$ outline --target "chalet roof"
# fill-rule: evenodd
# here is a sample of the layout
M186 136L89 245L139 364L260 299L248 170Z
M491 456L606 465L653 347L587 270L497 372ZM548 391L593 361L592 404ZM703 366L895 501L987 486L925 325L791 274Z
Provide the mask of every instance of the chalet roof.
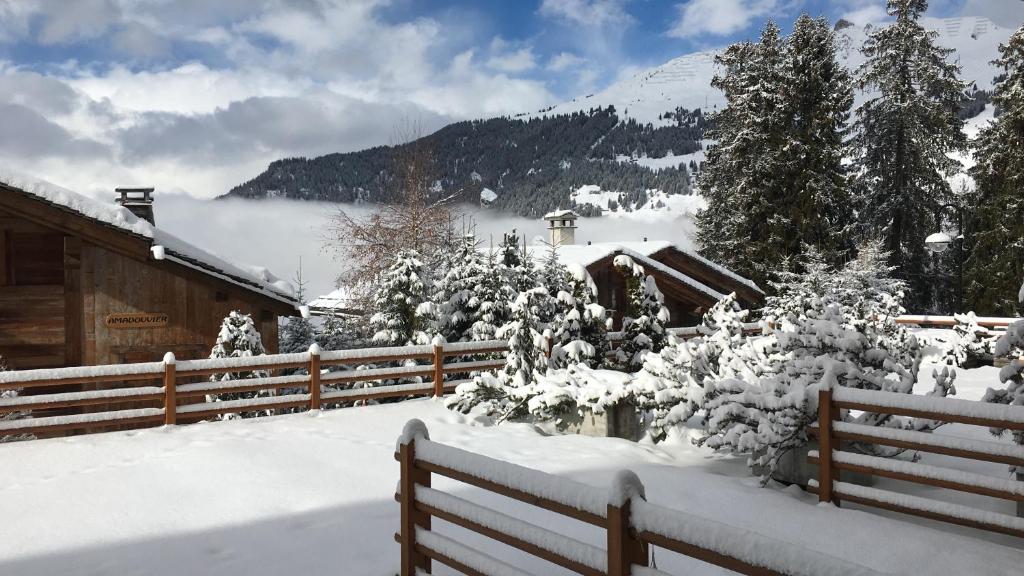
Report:
M347 288L341 287L327 294L318 297L308 303L309 308L313 314L318 315L337 313L349 313L354 311L355 303L351 294Z
M165 231L134 215L127 209L117 204L107 204L45 181L0 165L0 184L63 210L75 213L105 226L148 241L152 247L161 246L162 250L153 251L165 259L239 286L244 289L293 306L297 305L294 287L288 282L277 277L265 268L233 263L193 245Z
M580 217L576 214L573 210L567 209L563 209L547 213L542 219L548 220L565 219L576 219Z

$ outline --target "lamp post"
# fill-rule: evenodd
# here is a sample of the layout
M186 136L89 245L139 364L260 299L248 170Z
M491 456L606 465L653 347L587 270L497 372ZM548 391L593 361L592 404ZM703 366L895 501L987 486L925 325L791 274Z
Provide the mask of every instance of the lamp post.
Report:
M963 230L963 215L962 208L955 204L943 204L942 209L950 209L956 214L957 228L957 236L953 238L941 231L929 235L925 240L925 248L934 254L942 254L953 244L957 244L958 256L958 262L957 312L963 313L963 269L964 265L963 248L964 241ZM937 218L941 226L942 218Z

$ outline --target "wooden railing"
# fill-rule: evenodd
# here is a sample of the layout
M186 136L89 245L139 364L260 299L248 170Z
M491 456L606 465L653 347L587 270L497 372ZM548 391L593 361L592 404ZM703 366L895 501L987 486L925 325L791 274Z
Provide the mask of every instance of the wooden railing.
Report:
M860 473L1024 503L1024 482L934 466L861 454L842 449L841 442L879 445L1014 466L1024 466L1024 446L892 428L878 427L839 421L840 410L845 409L899 415L1024 432L1024 406L997 405L957 399L923 397L896 393L843 388L819 391L819 423L810 432L819 438L820 450L810 452L809 462L818 465L818 481L812 481L808 489L818 494L821 502L851 502L935 520L1017 536L1024 537L1024 518L969 507L845 482L840 479L842 471Z
M0 436L26 434L52 434L70 431L88 432L124 426L143 427L197 421L222 414L306 408L312 410L375 399L434 395L439 396L454 389L460 382L446 379L449 375L498 369L506 364L504 359L445 361L450 358L507 353L507 345L503 340L436 345L362 349L322 352L315 346L305 353L268 355L239 358L177 361L171 353L161 362L0 372L0 390L23 389L30 393L0 400L0 414L28 413L30 417L0 422ZM307 373L259 378L209 381L211 375L259 371L303 370ZM328 367L431 360L430 364L323 372ZM431 378L427 381L362 388L336 389L348 383ZM276 395L259 398L206 402L206 396L271 391ZM57 410L81 412L35 418L37 411L50 414ZM69 387L97 389L63 392ZM80 413L85 409L100 407L101 411ZM133 407L125 409L113 408L125 404ZM109 383L116 387L99 389Z
M426 427L417 419L406 423L394 458L400 462L400 482L396 496L401 508L400 527L394 538L401 544L401 576L429 573L434 561L471 576L502 574L527 575L523 569L509 564L432 529L433 517L465 529L545 561L585 576L670 576L650 566L649 557L654 546L748 575L868 575L877 573L865 567L754 532L646 502L643 484L631 471L619 472L609 491L430 441ZM570 536L474 503L431 487L434 473L603 530L606 534L604 549L578 540Z

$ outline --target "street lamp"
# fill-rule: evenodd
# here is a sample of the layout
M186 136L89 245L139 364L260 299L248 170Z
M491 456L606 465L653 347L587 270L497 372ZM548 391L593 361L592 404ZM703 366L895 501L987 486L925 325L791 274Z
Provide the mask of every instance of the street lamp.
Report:
M963 249L964 245L963 213L960 206L953 204L945 204L940 208L953 210L956 216L958 230L955 238L941 231L929 235L925 240L925 248L932 253L937 255L945 252L956 241L958 249L958 265L957 312L963 313L963 277L964 255ZM942 217L936 217L941 226Z

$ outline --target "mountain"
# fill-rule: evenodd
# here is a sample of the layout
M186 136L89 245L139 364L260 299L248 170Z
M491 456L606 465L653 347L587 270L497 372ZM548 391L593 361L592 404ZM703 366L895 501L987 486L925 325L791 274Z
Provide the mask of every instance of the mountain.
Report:
M455 194L462 200L534 217L559 207L573 207L586 216L612 211L693 209L699 202L679 197L691 194L692 172L703 159L703 136L709 122L704 112L713 112L725 104L721 92L711 86L717 51L703 51L682 56L609 86L605 90L542 110L517 116L454 123L416 142L431 152L433 191L439 198ZM396 187L393 166L407 145L327 155L316 158L293 158L276 161L257 177L232 189L226 196L256 199L279 197L344 202L393 200ZM1012 32L984 18L963 17L946 19L924 18L924 26L937 32L937 44L954 49L963 70L962 77L983 92L989 90L998 71L989 63L997 56L997 45L1007 41ZM865 60L859 49L874 25L858 26L841 19L836 25L840 59L853 71ZM982 109L984 94L964 107L964 117L971 117ZM855 106L867 96L858 93Z

